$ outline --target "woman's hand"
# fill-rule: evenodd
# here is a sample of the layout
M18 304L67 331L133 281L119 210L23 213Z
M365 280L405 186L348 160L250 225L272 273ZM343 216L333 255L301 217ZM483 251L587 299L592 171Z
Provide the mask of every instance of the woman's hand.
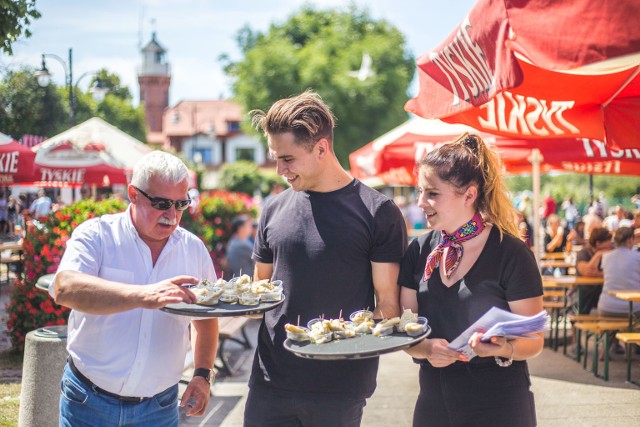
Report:
M504 337L492 337L489 342L482 342L483 332L475 332L470 338L468 343L473 350L477 355L482 357L495 356L507 358L511 358L513 355L513 344Z
M426 339L424 348L426 358L432 366L440 368L448 366L458 361L468 362L469 360L465 356L458 352L449 348L448 347L448 341L444 339Z

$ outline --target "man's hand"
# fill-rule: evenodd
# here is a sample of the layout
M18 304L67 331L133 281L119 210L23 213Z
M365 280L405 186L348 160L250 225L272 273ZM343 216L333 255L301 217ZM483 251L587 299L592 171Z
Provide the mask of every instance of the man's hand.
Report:
M183 394L180 405L180 407L187 407L186 416L202 416L205 412L210 400L210 384L203 377L197 376L192 378Z
M141 286L140 290L142 298L141 308L153 309L162 308L168 304L184 302L189 303L195 303L197 299L196 295L190 290L188 285L196 285L200 280L191 276L178 276L150 285Z

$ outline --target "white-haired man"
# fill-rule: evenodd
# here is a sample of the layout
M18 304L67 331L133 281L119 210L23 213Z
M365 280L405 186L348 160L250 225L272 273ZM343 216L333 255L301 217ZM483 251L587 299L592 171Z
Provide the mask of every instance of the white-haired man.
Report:
M144 156L135 166L128 194L131 204L125 212L88 220L77 227L69 241L50 291L56 302L72 309L69 319L67 348L70 355L62 378L60 407L60 426L67 426L178 426L178 383L181 377L187 351L193 341L195 372L182 397L182 406L191 402L186 415L202 415L208 405L212 368L216 352L218 324L216 319L194 320L168 314L158 309L170 303L195 302L196 296L184 285L195 284L201 279L215 279L215 273L211 259L204 245L197 237L178 226L183 212L191 204L187 194L189 177L187 168L177 157L158 151Z

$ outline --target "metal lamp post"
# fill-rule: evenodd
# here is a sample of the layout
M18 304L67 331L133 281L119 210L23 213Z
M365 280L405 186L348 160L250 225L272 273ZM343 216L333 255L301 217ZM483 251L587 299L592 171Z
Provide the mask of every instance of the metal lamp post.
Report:
M49 57L58 61L63 67L65 75L65 83L68 88L69 107L70 117L70 127L75 126L76 101L74 93L74 89L84 76L97 74L97 71L90 71L83 74L78 78L74 86L73 77L73 65L72 48L69 48L68 59L68 63L58 55L47 53L42 53L42 68L35 73L38 83L41 87L47 87L51 80L51 75L46 66L45 57ZM95 98L98 102L102 101L107 90L103 87L102 82L98 79L95 84L90 90Z
M69 48L68 59L68 65L62 58L55 54L43 53L42 56L42 68L35 73L38 83L41 87L47 87L49 84L51 79L50 74L46 66L45 57L49 57L58 61L63 67L65 75L65 84L67 85L69 94L70 125L72 128L75 124L75 110L73 89L72 58L72 48Z

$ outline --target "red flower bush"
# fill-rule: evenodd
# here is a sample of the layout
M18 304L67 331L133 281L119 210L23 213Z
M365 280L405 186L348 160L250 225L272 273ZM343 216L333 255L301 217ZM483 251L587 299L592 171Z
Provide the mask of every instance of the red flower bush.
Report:
M257 214L257 208L251 197L245 194L220 190L201 193L199 204L194 212L190 210L184 212L181 223L184 228L192 232L203 240L211 255L216 271L219 275L222 271L222 265L226 251L226 245L231 236L231 223L234 216L241 214L247 214L255 218Z
M105 214L123 211L126 207L126 203L119 199L110 199L98 202L91 199L81 201L50 214L39 222L35 221L28 226L27 233L23 243L24 275L23 280L16 280L11 291L10 301L7 305L7 328L11 338L13 349L21 352L24 348L25 335L30 331L45 326L65 324L68 318L69 309L55 304L48 294L34 287L37 281L43 275L56 272L66 245L74 228L85 220Z

